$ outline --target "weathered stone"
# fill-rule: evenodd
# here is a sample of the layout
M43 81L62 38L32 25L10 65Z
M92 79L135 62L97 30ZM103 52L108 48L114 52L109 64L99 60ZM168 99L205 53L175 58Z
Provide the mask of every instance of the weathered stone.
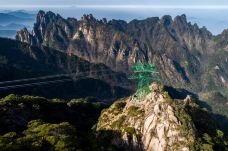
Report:
M140 137L141 141L138 141L138 139L132 139L131 144L128 144L129 140L125 133L122 138L122 141L126 143L132 147L140 151L140 146L142 145L142 150L151 151L165 151L169 150L176 151L185 151L190 150L190 145L194 146L196 142L190 140L195 137L194 125L190 117L185 119L181 122L177 119L180 119L182 115L187 114L183 111L179 110L180 114L177 115L174 111L179 109L174 105L175 103L169 101L171 100L166 100L168 94L164 93L160 87L156 84L152 84L150 87L151 93L148 95L138 103L136 102L136 98L132 97L126 100L127 103L123 110L120 114L115 117L114 116L115 120L102 120L103 114L98 122L97 129L98 131L104 129L113 129L107 125L112 125L112 121L116 121L121 116L125 115L126 117L122 123L117 129L119 131L123 131L124 127L130 126L136 130L142 130L137 132ZM132 106L137 106L138 110L135 109L135 112L141 115L136 118L137 114L133 115L128 115L128 111L130 110ZM183 122L188 123L192 126L190 128L186 129L182 123ZM109 112L108 118L113 118L112 113ZM140 114L140 110L144 110L144 114ZM131 134L133 138L136 137L136 134ZM183 135L181 134L186 133L190 135Z

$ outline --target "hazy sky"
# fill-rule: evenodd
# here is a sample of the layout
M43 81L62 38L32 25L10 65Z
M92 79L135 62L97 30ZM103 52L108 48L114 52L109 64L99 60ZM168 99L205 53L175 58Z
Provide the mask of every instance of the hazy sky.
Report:
M50 10L61 15L65 17L71 17L80 18L83 14L87 14L92 13L95 17L99 19L104 17L110 19L122 19L128 21L135 19L144 19L148 17L152 17L156 16L160 17L167 14L173 17L177 15L186 14L188 21L193 23L197 23L200 27L205 26L214 34L218 34L228 27L228 0L0 0L0 10L27 10L36 12L41 9L46 11Z
M168 5L173 5L169 7L173 7L180 5L184 5L187 7L199 7L204 8L209 6L207 5L217 5L212 7L228 7L228 1L226 0L178 0L1 0L0 3L1 6L6 5L4 6L9 6L14 7L24 5L45 5L49 6L64 5L107 5L111 6L115 5L125 5L125 7L130 5L134 5L136 8L137 6L136 5L142 5L149 6L147 5L153 6L157 5L156 8L159 4L162 7L168 7L170 6Z

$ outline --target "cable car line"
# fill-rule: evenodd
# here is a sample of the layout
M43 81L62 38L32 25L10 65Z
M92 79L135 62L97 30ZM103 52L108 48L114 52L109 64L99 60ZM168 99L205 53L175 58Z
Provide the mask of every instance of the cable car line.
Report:
M44 81L40 82L26 83L22 84L12 85L1 86L0 89L0 90L4 90L16 88L20 88L34 86L38 86L42 85L51 84L62 82L73 81L73 79L71 78L65 78L67 79L52 80ZM83 76L85 75L82 75L78 76L80 75L76 76L76 78L87 78L92 75ZM104 75L112 75L115 73L110 73L108 74L101 74ZM123 86L125 85L120 85Z
M68 77L72 77L70 76L79 74L83 73L85 74L87 73L102 72L107 71L111 71L109 70L102 70L98 71L94 71L80 72L76 73L64 74L59 74L55 75L45 76L34 78L21 79L8 81L2 81L1 80L0 85L7 84L15 83L24 82L34 81L38 80L42 80L54 78Z

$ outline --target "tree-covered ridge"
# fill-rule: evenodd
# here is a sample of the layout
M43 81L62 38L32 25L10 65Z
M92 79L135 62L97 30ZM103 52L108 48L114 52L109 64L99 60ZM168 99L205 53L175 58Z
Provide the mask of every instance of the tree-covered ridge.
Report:
M100 112L106 105L95 98L75 99L68 101L57 99L46 99L41 97L25 96L18 96L13 94L1 99L0 104L0 135L0 150L57 150L61 151L66 150L89 150L92 148L96 148L96 144L93 142L96 140L92 132L91 128L96 122L99 116Z
M19 150L23 149L30 150L75 150L79 148L80 148L78 142L76 130L74 127L67 122L63 122L58 124L54 124L46 123L41 120L34 120L29 122L27 126L28 128L21 133L23 134L18 134L15 132L9 132L1 136L0 137L0 148L3 150Z

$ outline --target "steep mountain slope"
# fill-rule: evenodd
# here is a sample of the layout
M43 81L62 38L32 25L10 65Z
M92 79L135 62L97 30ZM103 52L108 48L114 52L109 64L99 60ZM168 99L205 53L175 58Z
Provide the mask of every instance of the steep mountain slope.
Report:
M127 87L131 84L123 74L114 72L104 65L100 64L96 64L90 63L86 61L75 56L68 56L67 54L45 47L34 47L27 44L12 40L0 38L0 43L0 81L14 80L26 78L38 77L50 75L71 74L69 78L72 78L71 82L59 83L52 85L32 87L28 87L17 89L3 90L1 89L0 94L2 96L11 93L27 94L42 95L50 97L61 97L61 98L66 96L70 98L75 97L83 96L87 96L91 95L103 98L110 98L121 95L125 95L124 93L128 94L130 92L120 87L119 83L124 84L121 86ZM1 88L9 84L5 85L1 83L0 86ZM13 85L22 84L22 83L18 82Z
M97 126L97 131L101 138L105 139L118 147L123 148L126 150L143 151L162 151L167 150L178 151L215 150L228 150L227 142L223 136L223 132L219 128L214 119L211 113L198 107L198 106L189 95L185 100L174 100L164 91L162 87L156 84L152 84L150 87L151 93L140 100L140 102L133 96L115 102L110 108L103 110L99 119Z
M113 20L107 21L106 19L100 20L95 19L92 15L85 15L79 20L71 18L65 19L51 12L46 12L40 11L37 16L37 19L31 34L25 29L20 30L16 37L20 41L28 43L35 46L47 46L69 54L73 54L94 63L103 63L110 67L111 69L127 73L131 72L131 66L137 62L152 62L157 68L162 75L162 79L166 85L170 85L175 87L184 88L194 92L198 92L204 90L227 88L228 84L228 76L227 72L228 66L228 52L219 46L218 40L204 27L200 28L195 24L188 23L185 15L178 16L173 19L169 16L164 16L160 19L156 17L150 18L143 20L134 20L128 23L120 20Z

